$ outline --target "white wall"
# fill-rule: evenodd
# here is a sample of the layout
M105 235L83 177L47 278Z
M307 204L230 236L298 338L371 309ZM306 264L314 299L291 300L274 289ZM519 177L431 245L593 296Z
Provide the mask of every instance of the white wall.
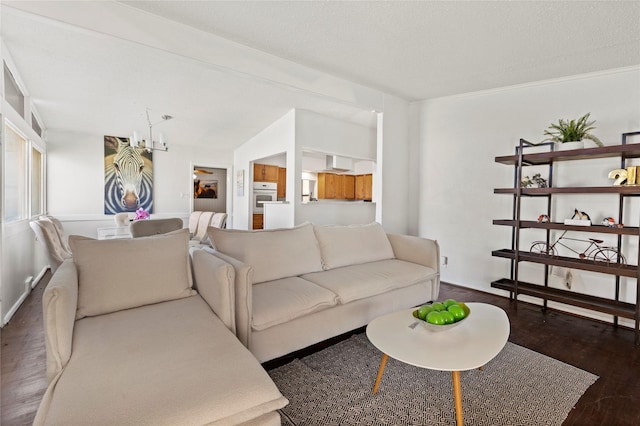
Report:
M442 256L448 256L449 266L442 269L442 280L490 292L499 292L489 286L491 281L508 275L509 260L491 257L491 250L510 247L510 228L492 225L492 219L511 218L511 195L493 195L493 188L510 187L513 183L513 168L493 162L496 156L513 154L520 137L535 143L541 141L545 129L560 118L577 118L588 112L597 120L595 134L607 145L619 144L622 133L640 130L640 69L634 68L526 85L419 102L411 106L412 126L411 134L418 138L417 142L420 152L419 235L439 240ZM605 186L612 184L605 176L613 168L619 167L619 161L600 160L596 162L565 164L557 167L555 186L575 184L587 186L597 184ZM588 211L599 221L607 212L615 216L618 201L596 196L565 196L554 212L557 221L562 221L564 214L574 205ZM577 290L595 293L609 286L607 290L612 297L613 281L597 289L586 284L593 274L579 272ZM623 298L635 300L635 280L623 286ZM534 202L523 213L535 217L542 207ZM632 263L636 263L633 248L628 248ZM629 224L637 226L637 214ZM636 237L631 246L638 243Z
M307 150L323 152L341 156L360 159L376 160L376 132L375 128L370 128L329 117L310 111L297 109L296 114L296 150Z
M409 128L409 104L404 100L386 94L384 111L378 131L378 148L377 159L378 173L374 175L374 201L377 199L383 201L377 205L377 219L387 232L405 234L409 233L410 228L417 229L416 225L411 226L410 220L415 220L415 214L412 213L410 201L410 189L417 189L416 185L411 184L416 171L412 169L410 161Z
M64 131L50 131L48 137L47 191L48 195L48 213L62 220L66 231L95 237L97 227L114 225L112 216L104 215L104 135L84 134ZM232 153L217 150L169 144L169 152L154 151L154 208L152 217L176 217L187 218L190 212L193 181L193 172L192 165L196 163L231 169Z
M281 154L286 152L287 184L287 200L291 199L293 192L293 179L295 159L293 154L295 146L295 123L296 111L292 110L234 151L234 166L236 171L244 171L244 193L241 197L237 195L237 183L234 179L233 193L234 213L233 229L251 229L251 212L250 208L252 193L253 172L252 161ZM291 219L293 216L293 210L288 212Z

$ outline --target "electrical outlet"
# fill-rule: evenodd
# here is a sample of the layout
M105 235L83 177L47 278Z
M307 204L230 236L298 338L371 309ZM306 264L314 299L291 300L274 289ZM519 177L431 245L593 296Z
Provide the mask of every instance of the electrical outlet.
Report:
M445 267L449 266L448 265L448 256L441 256L441 265Z

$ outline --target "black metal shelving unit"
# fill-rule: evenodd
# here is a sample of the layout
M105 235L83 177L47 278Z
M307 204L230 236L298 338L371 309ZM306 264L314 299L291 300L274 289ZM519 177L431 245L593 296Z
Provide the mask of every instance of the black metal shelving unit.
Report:
M547 197L547 215L551 216L552 196L564 194L619 194L618 223L622 223L625 202L628 198L640 196L640 186L630 185L599 187L553 187L553 164L560 162L602 158L619 157L621 162L621 168L625 168L627 159L640 158L640 144L627 144L627 138L640 135L640 132L623 133L621 145L563 151L554 151L553 144L545 144L551 151L526 154L525 150L538 145L533 144L522 139L516 148L515 155L495 157L496 163L514 166L514 180L512 188L496 188L493 193L512 195L513 199L512 219L497 219L492 222L496 225L512 227L511 249L493 250L492 256L511 259L511 270L509 278L501 278L491 283L492 287L508 291L517 304L519 294L542 298L544 310L549 300L613 315L614 326L618 326L618 317L634 319L635 343L640 345L640 267L640 226L609 227L597 225L587 227L568 225L556 222L539 223L535 221L521 220L521 207L522 199L528 197ZM635 265L597 261L523 251L520 245L520 234L522 229L540 229L545 231L547 245L549 244L551 230L588 232L617 235L618 251L622 247L622 236L637 237L638 249L638 258ZM550 287L548 281L550 265L607 274L615 277L615 291L611 299ZM549 166L548 188L523 188L521 184L524 167L544 165ZM519 280L519 262L530 262L544 265L544 284L527 283ZM636 278L636 304L620 301L620 277Z

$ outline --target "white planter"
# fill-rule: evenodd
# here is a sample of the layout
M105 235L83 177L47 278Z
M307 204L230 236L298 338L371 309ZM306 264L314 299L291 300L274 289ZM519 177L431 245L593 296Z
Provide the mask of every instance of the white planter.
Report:
M576 141L572 142L556 143L556 151L562 151L580 149L584 148L584 142L582 141Z

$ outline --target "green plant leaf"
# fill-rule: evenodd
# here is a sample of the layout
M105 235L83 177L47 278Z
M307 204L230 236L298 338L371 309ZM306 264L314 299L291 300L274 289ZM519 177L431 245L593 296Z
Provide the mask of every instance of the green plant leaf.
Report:
M548 137L541 142L565 142L580 141L584 139L591 140L599 146L604 146L598 138L590 133L590 132L596 128L593 125L596 120L588 121L591 113L588 113L576 120L574 119L570 120L560 119L557 124L551 123L547 130L544 131L544 135Z

